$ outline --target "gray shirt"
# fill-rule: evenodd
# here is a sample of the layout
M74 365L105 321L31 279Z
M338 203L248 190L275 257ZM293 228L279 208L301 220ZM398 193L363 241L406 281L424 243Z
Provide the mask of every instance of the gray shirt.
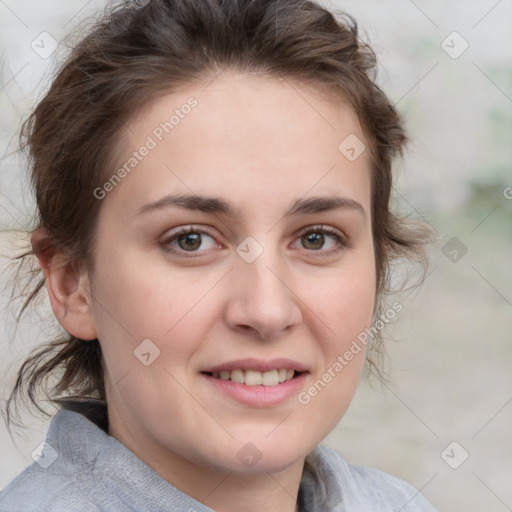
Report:
M213 512L210 508L177 489L148 466L126 447L108 434L106 414L97 404L79 410L61 409L52 420L40 458L27 468L0 492L0 512L63 512L147 512L168 511L191 512ZM335 451L325 446L318 446L307 457L299 489L298 503L302 512L435 512L435 510L417 490L402 480L375 469L349 465L345 459Z

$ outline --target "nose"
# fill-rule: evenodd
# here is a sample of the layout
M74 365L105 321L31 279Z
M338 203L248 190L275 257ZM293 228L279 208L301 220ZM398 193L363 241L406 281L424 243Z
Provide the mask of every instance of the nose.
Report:
M237 259L234 269L230 274L231 280L231 290L225 312L226 319L231 329L245 334L250 333L257 338L266 340L278 338L286 331L290 331L302 321L301 302L298 294L297 285L293 280L291 273L280 260L277 254L271 257L268 251L264 251L254 262L248 263L241 258Z

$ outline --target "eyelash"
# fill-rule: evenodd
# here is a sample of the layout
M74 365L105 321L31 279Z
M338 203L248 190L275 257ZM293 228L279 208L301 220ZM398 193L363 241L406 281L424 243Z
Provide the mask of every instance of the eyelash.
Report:
M311 252L323 253L318 256L323 256L335 254L342 250L352 248L351 244L347 238L341 235L333 229L328 227L323 227L323 225L308 227L299 233L298 239L310 234L319 234L332 236L336 241L339 247L326 251L320 250L308 250ZM192 226L182 227L178 232L171 235L164 239L161 243L161 245L165 251L171 253L188 258L199 257L203 255L192 255L196 253L206 252L204 251L193 251L177 250L170 247L170 243L176 240L180 236L193 233L196 234L205 234L214 239L213 235L202 229Z

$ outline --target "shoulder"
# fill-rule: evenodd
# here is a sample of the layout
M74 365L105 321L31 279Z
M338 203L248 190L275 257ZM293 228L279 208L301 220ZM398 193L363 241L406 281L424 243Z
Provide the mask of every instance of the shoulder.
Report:
M400 510L404 512L433 512L436 510L417 489L407 482L399 478L376 469L362 466L350 466L354 481L364 486L365 490L364 494L367 500L372 503L380 503L384 502L392 507L400 504Z
M363 466L351 465L336 451L326 446L319 446L309 455L307 460L312 471L324 482L323 491L327 499L331 499L330 507L335 505L335 501L343 504L342 511L365 511L393 512L397 510L404 512L435 512L434 508L418 490L408 483L401 479L376 469Z
M47 512L54 511L97 512L100 508L89 491L101 487L95 474L96 460L107 437L99 428L75 412L60 410L52 420L45 442L41 444L41 450L36 461L26 468L0 492L0 512ZM106 494L103 490L102 495Z
M141 460L131 451L101 428L101 421L91 421L92 416L61 409L51 421L47 436L36 461L15 478L0 494L0 512L129 512L155 510L181 510L211 511L207 507L174 487Z
M98 508L83 494L74 482L74 476L56 473L43 468L35 463L28 467L6 486L0 493L0 512L48 512L52 511L75 512L98 512Z

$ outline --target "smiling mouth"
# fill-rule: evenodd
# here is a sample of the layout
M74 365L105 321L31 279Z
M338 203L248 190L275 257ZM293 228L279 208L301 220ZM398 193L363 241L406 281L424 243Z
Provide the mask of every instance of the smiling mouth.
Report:
M244 370L238 369L230 371L210 372L201 372L204 374L216 379L226 380L249 386L275 386L291 380L306 372L300 372L295 370L282 368L284 369L280 369L262 372L251 370Z

